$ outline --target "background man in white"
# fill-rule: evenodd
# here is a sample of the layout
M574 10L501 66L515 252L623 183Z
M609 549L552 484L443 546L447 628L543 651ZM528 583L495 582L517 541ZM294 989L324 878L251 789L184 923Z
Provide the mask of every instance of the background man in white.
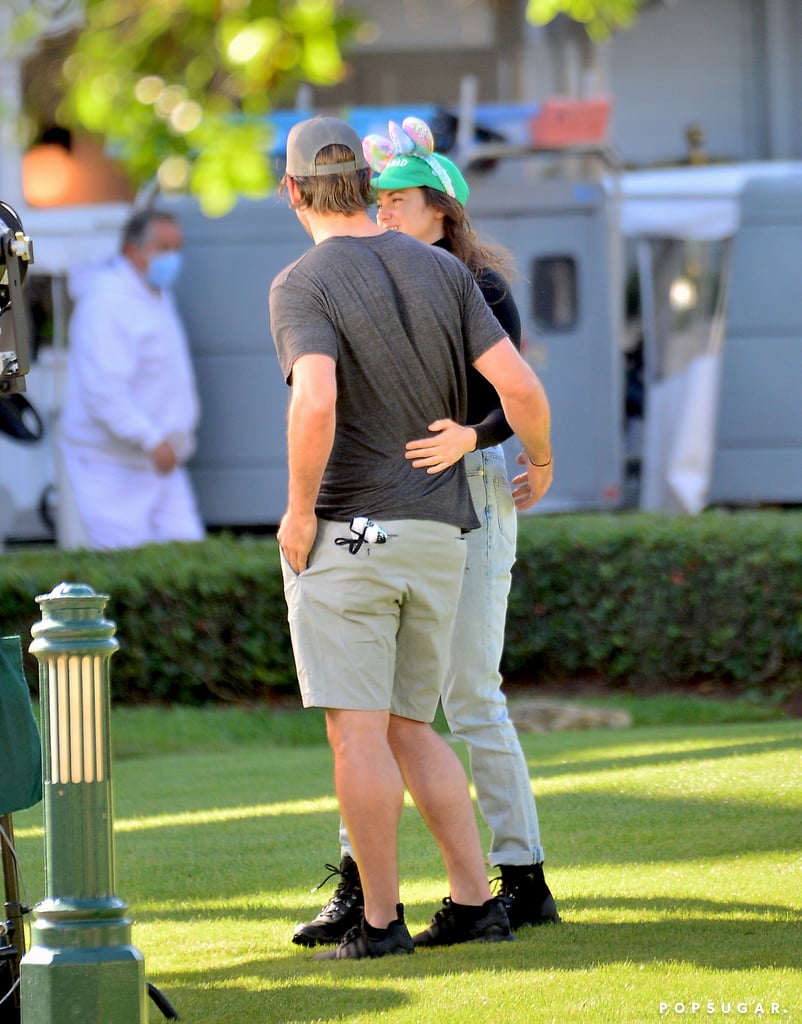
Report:
M205 535L184 463L193 455L200 409L186 336L170 291L181 268L181 231L173 217L163 211L147 210L134 214L123 230L121 252L108 265L76 274L70 284L76 304L70 325L68 376L60 436L64 465L65 501L73 501L82 536L63 538L62 546L110 549L177 540L200 540Z

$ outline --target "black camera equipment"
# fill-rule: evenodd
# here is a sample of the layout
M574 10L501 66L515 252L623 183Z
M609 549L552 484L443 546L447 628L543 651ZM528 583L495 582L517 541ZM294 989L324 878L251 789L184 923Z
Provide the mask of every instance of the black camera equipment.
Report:
M23 915L30 913L30 908L20 902L13 846L13 834L10 815L5 815L0 818L0 843L2 850L5 901L4 908L6 919L0 921L0 1020L9 1024L18 1024L20 1017L19 971L20 960L25 950Z
M24 232L19 218L13 208L0 200L0 398L25 391L25 376L30 368L30 344L28 322L22 295L22 286L28 267L34 261L32 241Z
M336 545L348 545L351 554L357 554L361 548L363 544L382 544L387 542L387 534L383 528L364 515L351 518L350 529L353 536L349 538L338 537L334 540Z
M25 917L32 909L21 902L12 818L14 812L34 806L42 797L41 745L23 667L21 642L18 636L0 636L0 748L3 752L2 786L0 790L0 858L2 862L4 901L0 917L0 1021L4 1024L20 1024L20 961L25 952Z
M25 391L25 377L30 367L30 344L27 315L22 295L22 286L28 265L33 262L33 246L13 208L0 200L0 401L4 415L0 418L4 431L9 432L5 422L23 425L22 417L28 404L20 393ZM0 922L0 1020L19 1021L19 962L24 949L23 915L31 909L23 906L19 899L11 814L2 814L0 818L0 852L3 870L5 919Z

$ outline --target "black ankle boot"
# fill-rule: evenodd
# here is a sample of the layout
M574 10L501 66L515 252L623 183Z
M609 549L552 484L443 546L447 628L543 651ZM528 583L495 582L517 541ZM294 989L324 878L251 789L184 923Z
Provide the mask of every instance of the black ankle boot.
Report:
M331 872L320 884L319 888L334 875L340 875L340 880L332 897L324 906L314 920L297 925L292 936L293 943L311 947L320 944L337 944L353 926L361 922L364 900L358 869L355 861L350 856L344 855L338 868L330 864L325 867Z
M519 866L501 865L501 886L499 894L506 904L511 927L514 930L526 925L537 925L560 922L555 901L545 880L542 863Z

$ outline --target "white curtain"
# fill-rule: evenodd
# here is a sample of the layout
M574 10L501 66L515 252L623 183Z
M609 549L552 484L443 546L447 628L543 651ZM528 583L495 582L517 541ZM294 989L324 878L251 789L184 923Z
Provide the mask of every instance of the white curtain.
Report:
M645 347L644 362L646 385L639 507L646 510L697 514L706 506L710 484L715 444L717 405L725 322L728 241L641 240L638 251Z

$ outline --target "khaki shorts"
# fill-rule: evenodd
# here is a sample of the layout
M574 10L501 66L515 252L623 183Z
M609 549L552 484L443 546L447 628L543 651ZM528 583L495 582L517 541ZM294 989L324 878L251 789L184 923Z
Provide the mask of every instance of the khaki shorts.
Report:
M379 522L389 537L385 544L365 544L353 555L347 543L335 544L337 538L351 539L350 525L321 519L307 569L298 576L282 556L285 595L296 667L304 706L373 711L389 709L394 714L425 723L433 720L448 665L451 635L465 567L466 547L460 528L437 522L401 520Z

